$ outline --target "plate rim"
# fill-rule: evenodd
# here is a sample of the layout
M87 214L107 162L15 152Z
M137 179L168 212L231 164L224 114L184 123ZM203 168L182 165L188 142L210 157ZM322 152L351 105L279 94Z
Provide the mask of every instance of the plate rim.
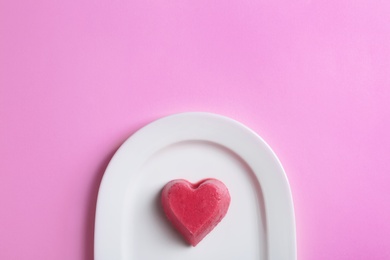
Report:
M284 217L277 216L274 212L273 217L277 218L279 222L282 221L283 226L287 227L287 234L281 242L276 242L277 237L275 237L271 234L267 234L267 259L277 260L282 259L296 259L296 238L295 215L291 190L287 176L283 167L279 159L275 153L265 140L253 130L242 123L231 118L217 114L205 112L185 112L166 116L153 121L147 124L128 137L119 148L111 159L106 169L100 184L96 206L94 244L94 259L101 260L109 259L102 256L101 250L104 244L101 240L102 235L101 224L104 219L102 216L102 207L104 207L107 190L106 186L115 182L112 172L115 171L115 164L128 146L136 145L139 138L142 142L143 136L149 134L153 134L153 130L164 124L173 124L188 122L195 119L213 122L218 122L222 125L231 127L253 139L252 141L257 140L257 145L262 148L273 161L274 166L279 167L278 176L274 177L279 179L279 185L283 191L281 198L285 207L278 211L284 214ZM270 230L269 227L274 228L275 224L273 220L268 216L267 209L270 206L266 206L265 210L266 220L266 230ZM258 171L254 170L249 162L243 158L245 162L250 165L263 191L263 186L260 179L265 177L259 175ZM284 243L284 246L288 253L281 253L280 243ZM114 245L109 246L105 244L105 248L113 249ZM271 198L264 198L266 204ZM215 143L221 144L219 141ZM235 149L231 149L235 153ZM119 189L126 189L122 187Z

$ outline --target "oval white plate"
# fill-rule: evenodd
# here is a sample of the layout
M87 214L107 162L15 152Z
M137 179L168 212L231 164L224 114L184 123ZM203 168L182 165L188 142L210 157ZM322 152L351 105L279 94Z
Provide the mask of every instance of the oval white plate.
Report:
M206 113L183 113L160 119L144 127L133 135L119 148L106 169L99 191L96 214L95 231L95 260L133 259L138 260L169 259L203 260L228 259L264 259L279 260L296 259L295 223L291 193L285 173L278 159L269 146L254 132L237 121L218 115ZM160 206L160 191L169 180L181 178L194 182L210 177L220 179L229 189L231 197L231 204L226 216L213 231L195 247L187 246L181 238L166 220Z

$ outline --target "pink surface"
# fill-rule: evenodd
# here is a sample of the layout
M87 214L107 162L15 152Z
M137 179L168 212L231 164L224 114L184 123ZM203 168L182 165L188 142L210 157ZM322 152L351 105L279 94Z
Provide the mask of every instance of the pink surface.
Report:
M0 0L0 259L49 259L64 260L93 259L93 236L94 214L98 186L107 163L120 144L134 131L150 121L172 113L188 111L209 111L229 116L246 124L264 137L279 156L288 174L295 202L299 259L390 259L390 159L390 2L377 0L217 1L36 1Z

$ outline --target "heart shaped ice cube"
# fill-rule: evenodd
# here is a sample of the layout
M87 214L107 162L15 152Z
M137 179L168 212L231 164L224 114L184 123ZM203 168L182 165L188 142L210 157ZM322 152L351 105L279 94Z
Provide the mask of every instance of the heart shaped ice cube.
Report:
M220 180L211 179L205 179L194 184L182 179L174 180L167 183L163 188L161 197L163 209L168 219L173 225L182 235L187 242L193 246L195 246L208 234L212 231L215 227L225 216L229 207L230 201L230 195L228 189Z

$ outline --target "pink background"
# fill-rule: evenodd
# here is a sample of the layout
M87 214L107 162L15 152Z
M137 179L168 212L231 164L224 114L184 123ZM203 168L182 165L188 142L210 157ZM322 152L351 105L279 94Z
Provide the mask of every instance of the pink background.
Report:
M64 260L93 259L93 236L94 214L98 187L106 165L117 148L130 134L152 120L174 113L188 111L207 111L227 115L244 123L259 133L273 148L283 163L290 181L295 204L298 246L298 259L390 259L390 134L390 1L374 0L220 1L83 1L54 1L0 0L0 259L49 259Z

